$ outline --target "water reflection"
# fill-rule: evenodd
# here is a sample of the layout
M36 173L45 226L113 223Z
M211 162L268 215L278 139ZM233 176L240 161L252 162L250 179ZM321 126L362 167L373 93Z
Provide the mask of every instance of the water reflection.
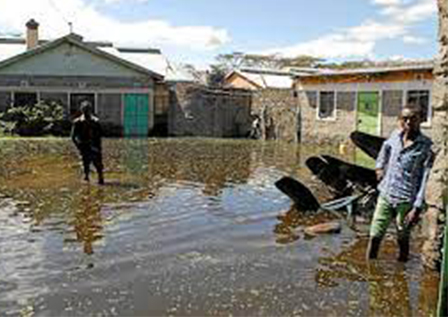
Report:
M314 238L314 236L309 236L304 233L304 229L307 227L327 222L338 219L334 214L321 210L317 212L312 212L300 211L293 205L285 212L280 213L276 218L280 221L274 227L274 232L276 235L276 242L282 244L288 244L297 240L302 236L306 239L309 240Z
M103 221L101 214L101 209L105 195L103 189L99 187L86 186L80 193L79 206L75 210L74 215L73 226L76 236L76 241L83 245L83 249L84 253L89 255L94 253L93 246L94 242L102 238Z
M331 214L298 212L287 198L275 188L274 182L284 175L290 175L304 181L323 202L326 193L300 162L322 149L301 149L291 144L234 140L172 139L105 140L103 153L106 170L106 186L84 184L76 151L69 140L46 140L0 141L0 191L21 202L23 219L9 214L0 206L0 215L14 225L0 225L0 242L9 250L3 249L1 263L27 283L17 283L13 277L1 277L5 285L16 283L17 291L13 297L0 299L8 307L7 314L18 311L15 303L34 303L36 314L47 315L174 315L183 313L187 315L309 315L313 313L324 315L344 315L352 309L345 296L358 283L362 284L356 295L350 295L352 300L365 299L355 310L361 315L367 315L372 296L371 314L379 314L378 301L390 306L397 306L391 301L386 302L390 289L399 291L398 302L405 298L419 298L419 309L411 301L411 312L429 313L436 298L432 280L420 274L418 262L414 261L402 272L386 267L379 273L371 272L364 262L365 242L352 231L344 229L340 235L327 235L310 240L303 233L304 227L335 219ZM19 236L13 233L22 221L27 223ZM33 259L26 255L36 253L37 240L41 254ZM90 271L78 263L88 260ZM398 313L406 312L406 304Z
M354 304L353 310L363 311L362 306L367 303L369 316L434 316L436 311L438 278L436 273L425 270L412 261L406 265L395 260L391 251L394 247L390 241L385 246L387 254L387 260L368 261L364 260L367 238L357 240L339 254L329 257L324 257L319 260L320 266L315 275L316 284L324 288L342 288L347 282L365 284L367 288L367 293L359 293L357 298L352 300ZM414 301L411 295L411 283L419 283L418 300Z

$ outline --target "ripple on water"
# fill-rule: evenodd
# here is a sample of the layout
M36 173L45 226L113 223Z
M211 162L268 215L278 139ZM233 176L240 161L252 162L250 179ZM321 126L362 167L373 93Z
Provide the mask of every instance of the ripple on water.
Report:
M104 150L107 180L106 186L82 184L77 154L68 140L1 143L5 154L0 157L0 189L11 197L0 197L0 307L10 314L33 313L46 316L87 315L359 315L410 312L416 315L430 315L438 294L431 293L437 283L419 270L420 263L415 255L405 269L395 267L394 246L387 240L384 249L384 263L374 272L363 262L366 240L344 226L340 234L307 238L302 231L306 226L333 219L327 215L308 215L291 208L291 202L275 188L274 182L284 175L300 178L321 198L325 193L321 184L312 179L301 163L314 151L279 142L249 142L242 140L169 139L165 140L105 140ZM400 290L394 295L388 290Z

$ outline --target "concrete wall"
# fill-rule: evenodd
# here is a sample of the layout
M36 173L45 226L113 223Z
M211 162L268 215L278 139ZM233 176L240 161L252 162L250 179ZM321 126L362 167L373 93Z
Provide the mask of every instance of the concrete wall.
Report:
M317 115L318 95L318 91L303 91L298 94L301 116L301 126L302 142L307 143L332 143L347 140L350 133L356 129L356 111L354 111L356 96L355 92L347 92L342 91L336 93L336 117L328 119L319 119Z

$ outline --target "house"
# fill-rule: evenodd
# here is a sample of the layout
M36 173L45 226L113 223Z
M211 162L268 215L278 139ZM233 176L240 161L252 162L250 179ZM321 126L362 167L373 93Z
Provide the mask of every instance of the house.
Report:
M39 101L56 102L63 105L67 118L73 117L78 112L81 101L88 100L92 102L95 112L104 124L119 130L118 134L146 136L153 127L155 115L166 112L167 105L164 75L167 70L167 62L158 49L119 48L108 42L85 42L82 37L73 33L51 41L39 40L37 22L31 20L27 22L26 39L10 38L0 38L0 112L11 106L32 105Z
M278 70L261 69L253 68L240 68L242 69L232 71L225 76L224 81L224 86L230 88L236 88L252 90L267 89L292 89L293 79L291 72Z
M301 137L303 142L347 140L351 131L357 130L386 137L397 127L397 118L403 105L407 103L417 104L422 108L424 115L423 131L431 135L431 119L432 115L431 100L432 87L434 78L433 73L433 61L428 61L401 66L378 67L359 69L333 70L327 70L312 74L295 76L294 84L300 109Z

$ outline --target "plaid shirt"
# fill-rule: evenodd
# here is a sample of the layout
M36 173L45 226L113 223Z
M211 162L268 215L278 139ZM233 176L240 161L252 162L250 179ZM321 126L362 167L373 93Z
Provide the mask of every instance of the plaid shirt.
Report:
M378 185L378 189L381 195L387 199L393 205L404 202L411 202L415 208L422 208L424 201L427 180L434 160L434 155L431 149L432 145L432 141L427 137L421 133L417 137L412 145L404 148L402 139L403 134L400 130L396 130L392 134L390 138L384 142L380 152L376 161L376 169L384 169L384 177Z

